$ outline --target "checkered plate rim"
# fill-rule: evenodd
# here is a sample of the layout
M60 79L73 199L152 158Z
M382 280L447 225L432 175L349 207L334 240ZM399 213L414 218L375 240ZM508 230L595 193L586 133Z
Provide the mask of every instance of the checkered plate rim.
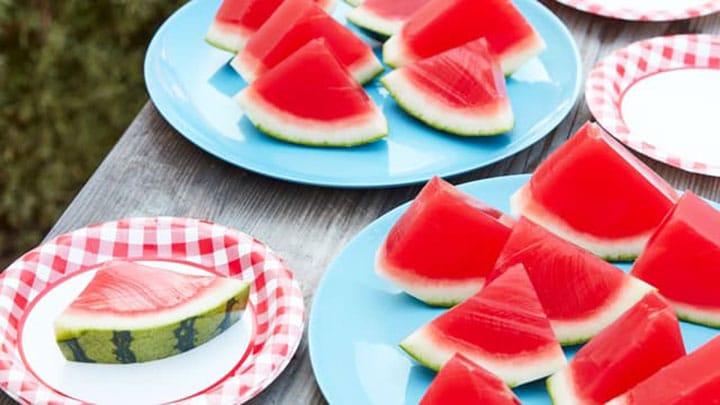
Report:
M302 338L305 319L305 312L302 292L292 272L272 250L256 239L241 232L204 220L170 217L131 218L91 225L59 236L29 251L8 267L0 277L0 387L12 397L23 403L74 404L80 401L62 395L38 380L23 362L18 346L19 327L25 310L41 292L63 277L98 263L114 259L179 260L214 269L220 275L233 276L252 281L250 300L255 309L256 333L252 339L248 357L228 375L211 387L189 398L179 399L180 403L242 403L254 397L269 385L290 362Z

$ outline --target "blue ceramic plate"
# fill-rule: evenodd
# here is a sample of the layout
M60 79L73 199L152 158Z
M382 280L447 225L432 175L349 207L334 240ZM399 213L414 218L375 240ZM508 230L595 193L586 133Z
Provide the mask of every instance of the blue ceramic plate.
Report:
M268 137L257 131L231 97L247 85L227 63L233 55L206 44L203 39L219 5L220 0L196 0L188 3L168 19L158 31L149 46L145 62L145 78L148 91L157 108L170 124L189 140L213 155L238 166L269 176L296 182L337 187L374 187L400 185L424 181L435 175L450 176L490 164L520 151L542 138L558 124L574 104L579 91L581 69L577 49L567 29L554 15L535 0L516 0L517 4L547 42L548 47L540 57L529 62L508 81L508 88L516 118L516 128L508 134L484 139L468 139L437 132L407 116L394 102L376 79L365 87L389 120L390 136L385 140L369 145L347 149L339 148L317 148L288 144ZM336 15L342 22L349 7L338 0ZM364 36L380 54L380 44Z
M313 302L309 328L310 357L317 381L328 402L332 404L417 404L435 374L412 360L398 347L398 343L413 331L442 313L444 309L432 308L408 296L374 273L374 254L393 225L407 208L408 204L404 204L383 216L371 224L348 244L330 266L321 283ZM460 188L499 209L509 213L509 196L530 178L526 175L493 178L464 184ZM718 330L681 322L681 328L687 350L692 350L717 334ZM524 404L551 404L543 380L519 387L515 391ZM575 350L565 350L570 357ZM630 265L618 266L627 271Z

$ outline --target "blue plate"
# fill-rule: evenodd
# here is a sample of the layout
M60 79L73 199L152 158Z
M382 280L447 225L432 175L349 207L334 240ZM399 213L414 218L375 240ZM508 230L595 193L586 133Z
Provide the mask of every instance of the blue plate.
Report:
M412 360L398 347L398 343L416 329L442 313L444 309L432 308L408 296L374 273L374 255L393 225L407 208L409 204L404 204L383 216L371 224L349 243L329 267L317 291L312 307L309 328L309 340L310 356L317 381L328 402L332 404L417 404L435 374ZM499 209L509 213L509 196L529 179L528 175L493 178L464 184L460 188ZM692 350L716 335L718 330L682 322L681 329L687 350ZM551 404L543 380L514 389L523 404ZM626 264L618 266L627 272L630 266ZM570 357L576 349L572 348L565 352Z
M517 0L517 5L535 26L549 46L539 57L529 62L508 81L508 90L516 117L516 128L508 134L484 139L468 139L437 132L407 116L392 100L376 79L365 87L389 120L390 134L387 139L370 145L351 148L315 148L284 143L268 137L257 131L231 97L247 85L227 63L232 55L206 44L203 39L219 5L220 0L196 0L188 3L168 19L157 32L149 46L145 62L145 78L148 91L157 108L170 124L189 140L208 152L235 165L269 176L296 182L335 187L374 187L400 185L425 181L434 175L450 176L490 164L518 152L536 142L552 130L571 109L579 92L581 67L577 49L570 34L560 20L535 0ZM349 7L339 2L335 15L342 21ZM379 53L381 44L364 36Z

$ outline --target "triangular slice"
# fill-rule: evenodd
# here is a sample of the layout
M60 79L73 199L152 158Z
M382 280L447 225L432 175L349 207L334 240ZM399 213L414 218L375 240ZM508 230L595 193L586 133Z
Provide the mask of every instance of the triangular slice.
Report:
M488 48L486 40L481 38L425 59L408 64L391 72L382 78L382 83L402 108L411 115L431 126L454 134L471 136L486 135L493 135L511 130L514 124L514 119L504 77L496 58Z
M720 397L720 368L717 363L720 358L720 337L719 335L693 352L679 359L665 367L624 394L608 403L610 405L683 405L718 404Z
M506 75L510 75L524 63L541 52L545 46L544 41L510 0L430 0L406 21L399 33L395 34L384 44L383 55L386 64L396 67L443 52L482 37L486 38L491 49L499 58L502 69Z
M238 321L247 304L250 287L248 283L236 279L211 276L189 275L142 265L131 262L113 261L99 267L90 282L74 301L59 315L54 324L56 341L66 359L72 361L100 363L133 363L160 359L189 350L208 341L224 331Z
M450 306L459 303L477 292L483 287L486 275L491 271L500 251L509 236L513 219L490 207L438 177L434 177L426 184L407 210L392 228L378 252L376 262L376 271L413 296L431 305Z
M655 286L674 306L680 318L706 325L720 327L720 212L690 191L687 191L657 229L633 267L631 274Z
M581 129L540 164L529 181L511 197L511 207L514 214L524 215L560 236L577 244L608 260L632 260L640 254L650 236L677 200L677 193L670 185L594 123L586 123Z
M650 285L626 274L619 269L581 248L560 238L527 219L522 217L513 228L512 232L497 261L495 269L487 276L489 282L520 263L524 265L545 311L560 342L565 345L583 342L588 340L610 324L653 289Z
M460 353L499 377L508 385L515 386L545 377L561 369L566 363L565 357L539 302L532 285L522 265L517 265L507 271L475 295L447 311L409 336L400 343L401 348L422 364L434 370L439 370L456 353Z
M223 0L208 31L205 39L211 45L227 51L236 52L243 48L250 36L258 30L284 0ZM334 5L334 0L314 0L318 5L329 11Z
M362 28L383 36L390 36L400 31L403 24L412 14L430 0L365 0L364 2L346 15L347 20L356 25Z
M267 21L250 39L240 53L231 61L231 65L247 82L251 82L281 62L312 39L324 38L328 46L356 80L361 84L371 80L384 69L370 47L346 27L340 24L311 0L285 0Z
M385 137L388 131L386 119L361 86L357 84L329 49L322 38L310 42L262 77L242 90L236 97L246 115L260 130L273 137L292 143L320 146L350 146L372 142Z
M488 405L521 405L520 401L504 382L496 376L476 364L461 354L455 354L439 371L418 405L465 405L479 404Z
M685 355L685 351L678 321L673 309L656 293L651 293L636 304L579 350L565 368L548 379L547 386L554 405L587 405L604 403L625 392L663 367Z

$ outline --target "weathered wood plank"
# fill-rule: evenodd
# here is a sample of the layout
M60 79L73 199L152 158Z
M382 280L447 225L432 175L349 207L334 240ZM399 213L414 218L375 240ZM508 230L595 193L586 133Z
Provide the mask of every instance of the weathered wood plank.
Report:
M149 102L49 233L48 238L88 224L131 216L171 215L209 219L244 231L264 241L280 254L295 271L303 287L306 304L310 307L313 294L326 267L343 246L368 223L397 205L412 198L420 186L370 190L342 190L292 184L272 179L229 165L199 150L168 126ZM688 21L668 23L628 23L593 16L547 1L542 1L566 22L580 47L584 71L588 72L601 57L634 41L659 35L691 32L720 33L720 16L716 15ZM582 96L569 115L552 134L525 151L495 164L451 179L455 183L499 175L529 172L551 151L558 147L590 117ZM325 402L315 383L309 359L306 340L304 340L294 360L280 378L251 403L293 404ZM678 188L689 188L710 199L720 201L720 179L691 174L645 159L654 168ZM0 404L14 403L4 393Z

